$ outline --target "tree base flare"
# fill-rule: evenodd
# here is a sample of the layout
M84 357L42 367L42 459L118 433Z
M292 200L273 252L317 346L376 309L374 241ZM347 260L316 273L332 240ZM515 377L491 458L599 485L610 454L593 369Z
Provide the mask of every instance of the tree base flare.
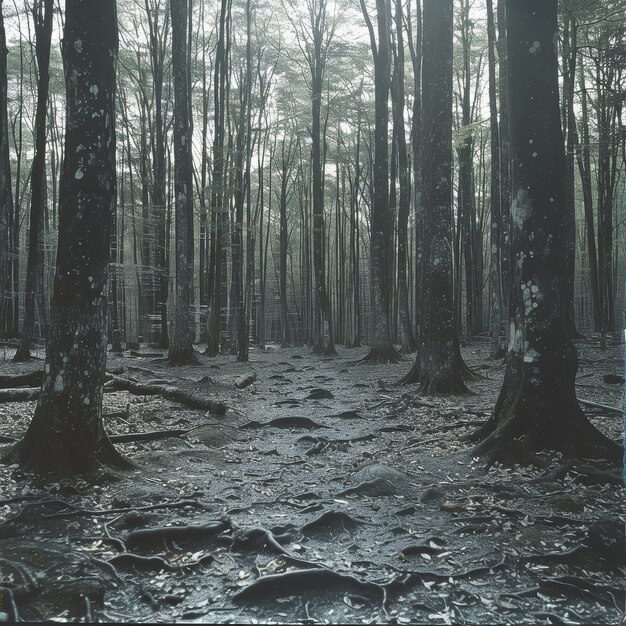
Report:
M402 361L402 355L392 346L385 347L372 347L368 353L360 360L361 363L378 364L394 364Z
M476 432L468 436L468 440L483 437L473 450L473 455L485 458L488 467L495 463L528 465L534 463L535 454L544 450L560 451L566 458L581 458L604 459L619 463L623 456L623 448L594 427L588 420L576 400L558 406L554 405L532 406L519 395L506 417L499 425L493 417Z
M54 446L48 441L33 438L29 440L28 435L7 449L0 456L0 463L9 465L18 464L25 472L48 475L56 477L67 477L79 474L92 473L100 469L105 468L128 471L137 469L136 465L117 451L108 437L104 436L101 440L97 450L92 452L84 447L78 449L68 450L63 446Z
M168 354L168 365L175 367L191 365L194 366L200 365L200 362L193 350L183 349L181 350L170 350Z

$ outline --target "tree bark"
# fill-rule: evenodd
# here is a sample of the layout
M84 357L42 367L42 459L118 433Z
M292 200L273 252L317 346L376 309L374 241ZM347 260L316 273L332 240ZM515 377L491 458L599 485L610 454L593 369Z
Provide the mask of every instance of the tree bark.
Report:
M533 453L543 449L558 450L567 455L605 457L618 461L621 456L621 447L596 430L585 417L576 398L575 382L578 360L566 323L563 307L567 269L562 250L566 205L564 145L560 122L557 69L557 0L507 0L507 55L509 67L508 85L510 99L513 251L512 280L514 286L506 374L492 418L475 434L484 438L473 452L487 458L488 462L528 462L533 460Z
M461 356L454 308L452 243L453 227L452 204L452 102L453 0L424 0L423 72L423 149L428 158L423 161L422 178L424 193L423 198L426 223L426 236L424 240L424 289L421 318L422 322L419 350L412 370L402 379L402 383L420 383L422 393L468 393L462 377L466 369Z
M375 119L373 191L373 202L371 212L370 268L372 296L371 329L370 350L364 359L367 362L399 362L401 357L392 343L390 332L390 297L388 281L389 271L389 257L393 252L388 246L389 212L389 160L388 137L390 74L390 0L376 0L378 43L376 40L373 27L363 0L361 0L362 11L370 33L371 48L374 61L375 79Z
M52 29L53 0L37 0L32 9L35 27L36 39L35 46L38 72L37 85L37 106L35 120L35 151L31 173L31 194L28 250L24 304L24 317L19 348L14 357L14 361L28 361L30 357L30 346L34 331L36 299L37 291L40 295L40 309L43 309L43 300L41 275L43 271L42 238L45 200L46 196L45 160L46 146L46 125L49 83L49 65Z
M110 245L111 212L116 191L114 119L115 111L115 74L118 44L115 0L67 0L62 48L64 61L67 93L67 117L63 167L60 186L58 255L43 385L35 414L25 436L9 453L9 461L17 460L30 471L64 475L94 470L103 462L122 467L130 466L114 449L104 431L102 419L102 401L105 372L107 332L107 286Z
M417 348L410 317L407 269L408 239L408 222L411 197L411 187L404 119L404 104L405 100L404 79L404 55L403 12L401 0L395 0L396 50L392 86L393 120L397 145L399 182L400 186L399 195L397 227L398 231L397 255L398 311L401 348L400 353L407 354L415 352Z
M193 174L192 167L190 109L188 86L187 49L187 22L188 0L170 0L172 31L172 65L174 89L174 152L175 170L174 183L175 207L175 313L168 354L170 364L177 365L197 364L190 335L190 310L192 269L189 262L189 250L193 245L193 239L189 241L189 223L193 218Z
M12 236L12 224L15 218L11 180L11 170L9 152L8 114L8 92L7 57L8 53L4 23L4 9L0 1L0 336L7 337L12 335L11 321L14 297L12 295L12 277L10 256Z

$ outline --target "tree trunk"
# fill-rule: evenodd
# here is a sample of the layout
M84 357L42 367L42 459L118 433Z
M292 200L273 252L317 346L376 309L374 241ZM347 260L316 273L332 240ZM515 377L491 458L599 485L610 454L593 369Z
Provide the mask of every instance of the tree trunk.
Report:
M11 227L15 218L14 213L13 196L11 182L11 170L9 152L8 114L7 59L8 52L6 42L2 2L0 2L0 336L6 337L12 334L11 322L13 305L12 288L12 277L10 256L12 235Z
M37 86L37 106L35 120L35 151L31 173L31 194L28 250L24 304L24 318L21 335L20 345L14 357L14 361L26 361L30 359L30 344L34 332L36 297L37 292L42 296L42 283L40 276L43 271L42 239L45 198L45 184L46 125L49 83L49 65L52 29L53 0L38 0L32 8L36 35L36 53L38 73ZM43 305L43 296L39 303Z
M395 0L396 51L392 86L393 120L397 145L399 180L400 185L397 226L398 230L397 258L398 307L401 353L408 354L416 351L416 344L411 323L409 302L407 271L408 235L408 222L411 197L411 187L405 130L404 113L405 92L404 87L404 48L402 0Z
M496 85L496 70L495 47L496 38L493 0L487 0L488 67L489 81L490 133L490 158L491 162L490 185L491 221L490 228L491 250L491 285L492 303L491 332L493 336L493 358L503 357L505 348L501 341L504 319L508 314L504 307L505 303L502 275L502 266L503 254L501 233L503 223L500 178L501 171L500 164L500 140L498 120L498 109ZM505 111L500 115L506 115Z
M58 256L43 384L35 415L23 439L9 452L9 461L18 460L29 471L60 474L71 474L95 470L101 461L125 468L130 465L114 449L104 431L102 419L102 401L105 372L107 332L107 285L110 242L111 213L116 191L114 119L115 111L115 74L118 44L115 0L67 0L62 51L64 60L67 92L67 116L64 157L60 191Z
M454 307L452 242L453 230L452 199L452 93L453 11L452 0L424 0L423 74L423 149L428 158L423 161L422 179L424 192L423 199L427 229L424 248L424 289L422 309L422 324L419 349L414 366L402 383L421 383L422 393L468 393L462 377L466 369L461 356Z
M214 82L214 100L215 122L213 148L213 165L211 199L211 245L209 265L209 301L207 319L207 346L205 354L212 357L217 356L221 348L222 273L224 214L223 200L224 196L224 150L227 66L228 55L227 24L230 12L230 0L222 0L219 21L219 32L215 57Z
M532 453L544 449L558 450L568 455L607 457L618 461L621 455L621 447L596 430L585 417L576 399L575 382L578 358L566 325L563 307L566 273L562 247L566 207L565 160L559 110L557 68L557 0L507 0L507 55L509 67L509 93L510 99L513 250L513 314L510 319L510 335L505 379L492 418L476 434L485 437L473 452L487 457L488 462L527 462L532 460Z
M398 362L402 359L391 342L389 313L390 293L388 282L389 272L388 268L389 258L393 251L389 249L388 241L389 215L389 182L388 126L389 110L388 104L390 85L390 7L389 0L376 0L377 18L378 44L363 0L360 5L369 29L375 74L375 119L373 193L371 217L370 265L372 297L371 349L364 359L367 363Z
M190 111L188 86L187 49L187 23L188 0L170 0L172 31L172 67L174 87L174 150L175 170L174 181L175 203L175 312L168 354L170 364L177 365L197 364L190 335L190 315L191 283L193 272L189 262L190 257L189 250L193 245L193 239L189 241L189 223L193 218L193 174L192 167Z

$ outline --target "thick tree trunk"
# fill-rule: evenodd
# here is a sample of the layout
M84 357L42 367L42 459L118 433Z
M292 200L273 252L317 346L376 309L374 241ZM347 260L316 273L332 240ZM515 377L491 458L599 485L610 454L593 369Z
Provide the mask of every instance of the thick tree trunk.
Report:
M423 198L427 230L424 249L424 293L422 307L422 322L419 349L414 366L402 383L421 383L422 393L468 393L462 377L466 371L460 352L454 307L452 242L453 230L452 201L452 42L453 14L452 0L424 0L423 83L423 149L428 158L423 161L422 177L424 192Z
M18 460L27 470L58 474L71 474L94 470L102 462L124 467L130 466L114 449L104 431L102 419L102 402L106 355L107 327L107 281L112 207L116 191L114 119L115 109L115 72L118 46L115 0L67 0L63 46L67 94L67 116L64 158L60 190L58 255L44 378L41 393L34 417L23 440L9 453L9 461Z
M49 83L49 65L52 29L53 0L38 0L33 7L33 14L36 36L35 46L38 70L37 89L37 107L35 119L35 150L31 174L31 195L28 249L24 303L24 318L19 347L14 357L14 361L26 361L30 359L30 346L34 331L36 299L37 291L40 296L40 305L43 304L42 283L40 276L43 271L42 241L45 197L45 184L46 125Z
M513 250L513 314L510 319L510 338L505 379L492 418L477 434L485 437L474 452L487 458L488 462L526 462L532 460L532 453L544 449L558 450L568 455L606 457L617 460L621 457L621 448L594 428L584 415L576 399L575 382L578 360L566 323L563 306L567 270L562 251L563 233L566 209L565 160L559 110L557 72L557 0L507 0L507 55L509 67L509 93L510 99Z

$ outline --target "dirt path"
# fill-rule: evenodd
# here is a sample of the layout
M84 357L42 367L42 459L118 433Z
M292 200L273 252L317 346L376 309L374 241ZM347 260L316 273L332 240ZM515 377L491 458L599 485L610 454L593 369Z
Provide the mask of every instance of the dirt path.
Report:
M442 399L417 397L414 389L392 385L412 364L409 357L396 367L355 364L365 350L340 350L339 359L313 357L306 349L251 351L251 364L237 364L233 357L203 358L201 367L171 369L155 358L115 357L108 362L139 382L168 384L224 402L230 409L225 416L204 414L158 396L136 396L124 391L105 394L106 427L112 434L194 428L184 436L118 445L142 469L126 475L103 474L49 485L22 475L16 467L0 468L0 589L0 619L17 611L22 618L114 621L288 623L618 623L624 607L624 490L572 472L550 478L549 470L493 468L487 473L458 440L488 416L501 380L501 364L486 360L486 345L478 342L464 349L467 361L488 378L471 384L477 396ZM580 397L620 407L621 393L602 388L601 374L621 372L620 347L602 355L592 344L581 344ZM35 408L33 401L0 404L0 435L19 437ZM618 439L622 429L619 415L595 416L594 422ZM256 382L242 390L234 389L235 377L256 373ZM0 360L0 374L19 373L11 363ZM42 365L23 366L19 374Z

